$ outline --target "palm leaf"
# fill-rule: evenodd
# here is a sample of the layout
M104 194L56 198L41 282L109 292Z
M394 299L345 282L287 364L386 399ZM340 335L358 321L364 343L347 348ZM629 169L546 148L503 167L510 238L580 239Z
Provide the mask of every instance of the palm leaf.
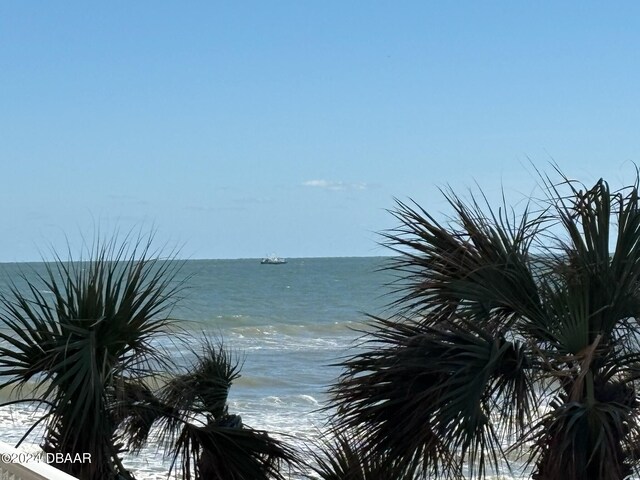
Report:
M46 451L75 454L87 452L92 454L92 464L63 464L58 467L83 478L109 478L119 475L131 477L118 460L121 448L117 440L118 420L124 416L115 411L123 406L113 385L121 378L140 379L153 374L164 361L161 351L151 348L151 342L157 336L166 334L170 322L168 315L180 294L183 285L175 278L180 262L165 261L153 256L151 249L152 238L134 240L131 247L128 236L120 244L116 238L95 244L87 259L63 261L57 254L53 263L45 264L45 273L22 278L23 288L14 285L0 299L2 307L0 338L0 374L3 378L2 386L22 387L34 379L43 400L53 405L47 416L47 432L42 444Z
M501 440L513 430L523 431L534 401L532 387L527 374L529 363L522 347L503 338L494 339L469 323L464 323L464 328L455 324L431 326L412 320L401 322L376 318L378 328L373 334L377 348L357 355L344 363L347 370L333 389L333 397L338 406L337 419L343 430L352 430L363 442L364 448L381 455L388 454L410 466L418 457L422 460L425 471L450 476L461 470L463 458L471 468L471 475L483 475L488 468L495 470L501 457ZM511 428L504 432L497 432L491 418L492 412L507 421Z
M386 318L373 317L373 331L357 353L341 363L346 370L332 390L339 432L353 432L366 449L378 455L390 454L408 466L419 459L423 473L439 478L455 475L465 469L471 476L482 476L512 462L503 456L502 446L519 453L534 445L529 461L536 467L535 479L588 478L620 478L639 468L636 464L638 417L637 387L640 374L640 216L639 181L613 193L602 179L588 189L561 174L560 183L540 175L548 196L538 205L530 203L521 215L509 214L505 204L496 212L474 200L465 202L451 192L444 194L455 215L445 225L416 204L411 206L398 201L393 212L400 226L383 234L385 244L396 254L388 268L397 275L392 287L391 314Z
M311 461L310 469L322 480L414 480L418 474L417 463L406 469L402 465L398 466L396 459L386 455L378 455L368 450L355 438L344 432L339 432L330 440L325 439L318 447L310 453Z
M157 394L135 386L129 387L128 402L135 401L135 408L127 408L128 416L123 422L130 447L137 452L147 442L152 426L157 426L159 439L172 461L171 470L178 468L181 478L205 479L269 479L284 480L283 467L297 465L299 461L295 453L281 441L270 436L267 432L253 429L242 424L240 416L229 414L227 404L228 393L233 381L240 376L241 363L221 342L204 336L200 349L192 348L193 362L186 367L186 371L170 378Z

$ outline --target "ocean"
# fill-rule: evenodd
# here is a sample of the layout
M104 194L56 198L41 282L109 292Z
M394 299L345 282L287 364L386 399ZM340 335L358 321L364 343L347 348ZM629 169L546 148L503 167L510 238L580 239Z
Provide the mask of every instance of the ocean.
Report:
M363 326L367 313L380 314L389 300L386 284L392 279L389 272L379 271L386 261L384 257L352 258L295 258L282 265L261 265L259 259L225 260L185 260L178 277L186 279L184 297L171 316L183 320L182 325L196 340L204 334L219 338L242 362L241 376L231 387L229 398L229 413L240 415L244 424L278 435L297 449L302 449L322 434L328 414L319 410L327 400L327 389L340 375L340 368L332 365L353 352L359 336L353 329ZM27 430L39 414L29 404L0 408L0 421L3 441L14 444ZM153 443L141 455L127 457L125 462L140 479L166 478L168 460ZM43 269L43 264L0 264L0 289L6 290L11 280L16 280L21 273L31 277ZM39 443L37 429L26 441L27 447ZM176 358L183 358L183 352L175 352ZM1 397L6 400L7 392Z

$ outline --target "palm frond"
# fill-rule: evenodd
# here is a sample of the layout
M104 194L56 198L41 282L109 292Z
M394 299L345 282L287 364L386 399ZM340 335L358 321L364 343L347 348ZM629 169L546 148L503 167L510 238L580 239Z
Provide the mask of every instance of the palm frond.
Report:
M419 457L425 469L437 474L452 476L461 469L463 462L471 469L471 475L484 475L488 469L496 471L498 462L502 459L501 442L507 433L524 431L530 410L535 403L532 386L528 378L527 370L530 366L523 347L503 338L494 338L469 323L431 326L410 319L402 322L376 318L377 329L374 333L376 348L356 355L344 363L346 371L331 391L337 408L336 422L362 440L364 447L381 455L388 454L410 465ZM507 432L496 431L491 413L509 420Z
M130 440L130 446L138 451L146 442L152 423L158 428L159 440L172 460L171 470L178 468L181 478L206 479L284 479L283 468L299 464L298 456L285 443L270 436L267 432L253 429L243 424L241 418L228 412L227 399L231 385L240 375L241 361L218 340L212 339L205 335L200 349L192 348L193 361L184 372L171 377L156 395L148 391L142 392L142 399L134 416L128 418L126 435Z
M414 464L407 468L388 455L378 455L366 449L357 439L343 431L338 431L331 440L326 439L310 453L311 460L310 465L310 470L322 480L415 480L418 475L418 465Z
M477 321L492 325L495 330L509 326L517 317L525 315L538 315L540 308L539 296L528 250L531 242L542 223L540 218L529 220L526 216L516 225L504 215L496 215L491 212L488 219L474 202L470 207L453 194L447 199L456 212L459 227L442 225L423 209L397 201L397 208L392 214L400 221L400 227L383 234L387 241L385 245L398 253L388 267L400 277L393 287L399 296L391 305L404 315L415 315L424 322L437 323L462 314L473 314Z
M587 188L558 173L562 179L557 184L540 175L549 197L534 209L529 204L520 216L508 215L506 205L495 211L473 199L467 203L451 192L444 194L455 215L444 225L419 206L398 202L393 213L400 226L382 234L386 245L396 254L388 268L396 274L390 315L385 319L373 317L373 330L359 352L341 363L346 370L332 390L339 431L350 432L377 455L391 454L407 465L419 458L424 472L438 478L452 476L466 468L470 475L482 477L502 463L509 465L501 450L506 443L520 452L535 444L530 461L536 465L537 479L606 478L621 479L637 466L638 392L640 373L640 203L638 176L633 184L613 193L603 179ZM566 462L568 478L560 475Z
M66 453L88 452L92 454L91 465L70 464L59 465L67 472L86 478L110 478L115 475L131 476L122 468L118 458L122 447L117 441L118 420L123 416L116 411L122 404L114 386L121 378L141 379L154 374L166 359L151 344L158 335L165 335L171 322L169 314L184 285L176 277L180 262L153 257L150 239L139 238L130 245L128 236L121 244L116 238L96 244L86 259L63 261L57 254L54 262L45 264L45 272L31 277L24 276L21 289L15 284L0 299L2 308L0 338L0 374L3 386L20 388L33 380L43 399L52 405L47 422L47 433L42 445L46 451Z
M292 465L296 457L293 451L282 442L271 437L267 432L254 430L242 425L236 416L228 416L220 421L202 426L184 423L173 449L174 455L174 464L179 461L182 478L228 480L263 479L286 480L283 471L284 464ZM226 423L235 424L228 427Z
M585 478L596 478L604 480L615 480L628 477L632 470L624 450L625 440L629 436L630 413L629 408L615 403L597 403L590 405L577 402L568 402L560 401L552 405L555 407L533 427L533 431L542 430L531 437L538 439L530 453L529 463L536 462L536 470L532 478L538 479Z
M209 338L205 335L202 340L201 351L192 350L192 354L195 360L186 373L172 378L164 388L163 397L164 401L178 411L183 410L198 414L205 414L210 415L214 418L219 418L226 414L226 406L229 390L232 384L240 375L241 364L239 359L233 357L232 353L226 349L223 343Z

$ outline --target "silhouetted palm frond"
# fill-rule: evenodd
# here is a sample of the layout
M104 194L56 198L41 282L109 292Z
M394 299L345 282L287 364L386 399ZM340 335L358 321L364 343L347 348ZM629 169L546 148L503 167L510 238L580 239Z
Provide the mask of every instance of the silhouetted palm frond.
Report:
M43 445L44 451L68 454L91 453L92 463L66 463L57 466L73 474L88 479L104 479L130 475L118 461L122 446L116 438L122 405L120 384L137 382L155 372L164 361L161 352L152 346L152 339L165 334L171 321L168 316L183 286L175 277L181 263L156 257L151 250L151 239L139 239L130 246L127 238L120 244L116 239L97 243L87 259L63 261L59 256L54 262L45 264L45 274L23 278L24 287L13 286L0 300L2 306L0 336L0 387L21 387L31 381L35 383L41 397L52 405L47 414L47 432Z
M350 437L344 432L338 432L331 440L326 440L319 446L320 450L315 450L311 452L310 468L315 475L314 479L319 478L323 480L415 480L417 473L417 463L408 469L403 465L398 466L398 462L393 458L387 455L379 455L362 445L357 439Z
M637 399L640 359L640 204L638 182L613 193L602 179L588 189L562 175L559 183L541 175L548 196L542 205L527 206L521 215L506 215L504 205L496 213L473 200L466 203L451 192L446 195L455 217L444 225L420 207L398 202L393 213L401 226L383 234L388 245L396 254L389 267L396 273L394 312L387 318L372 317L374 328L362 351L343 362L345 371L332 390L338 429L360 439L362 448L379 456L390 455L408 467L419 461L422 473L438 478L454 476L464 471L469 477L482 477L512 464L513 456L506 456L503 447L526 455L536 478L547 480L597 478L619 480L639 470L637 450L639 403Z
M267 432L253 429L244 425L240 416L228 413L227 398L232 382L240 376L240 362L222 344L205 336L201 350L193 349L193 362L184 373L173 376L153 400L156 406L152 407L160 430L159 436L169 455L173 457L172 468L178 467L182 478L203 479L238 480L251 479L255 480L266 479L285 480L283 468L299 463L296 454L283 442L270 436ZM146 431L146 424L142 423L143 428L135 433L134 438L141 438Z

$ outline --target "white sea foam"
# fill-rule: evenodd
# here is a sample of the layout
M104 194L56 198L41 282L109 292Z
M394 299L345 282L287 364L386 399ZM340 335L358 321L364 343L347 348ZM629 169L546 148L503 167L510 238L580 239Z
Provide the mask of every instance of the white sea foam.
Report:
M298 395L297 397L302 399L314 405L318 406L319 404L319 403L315 398L310 395L306 395L302 394L303 395Z

